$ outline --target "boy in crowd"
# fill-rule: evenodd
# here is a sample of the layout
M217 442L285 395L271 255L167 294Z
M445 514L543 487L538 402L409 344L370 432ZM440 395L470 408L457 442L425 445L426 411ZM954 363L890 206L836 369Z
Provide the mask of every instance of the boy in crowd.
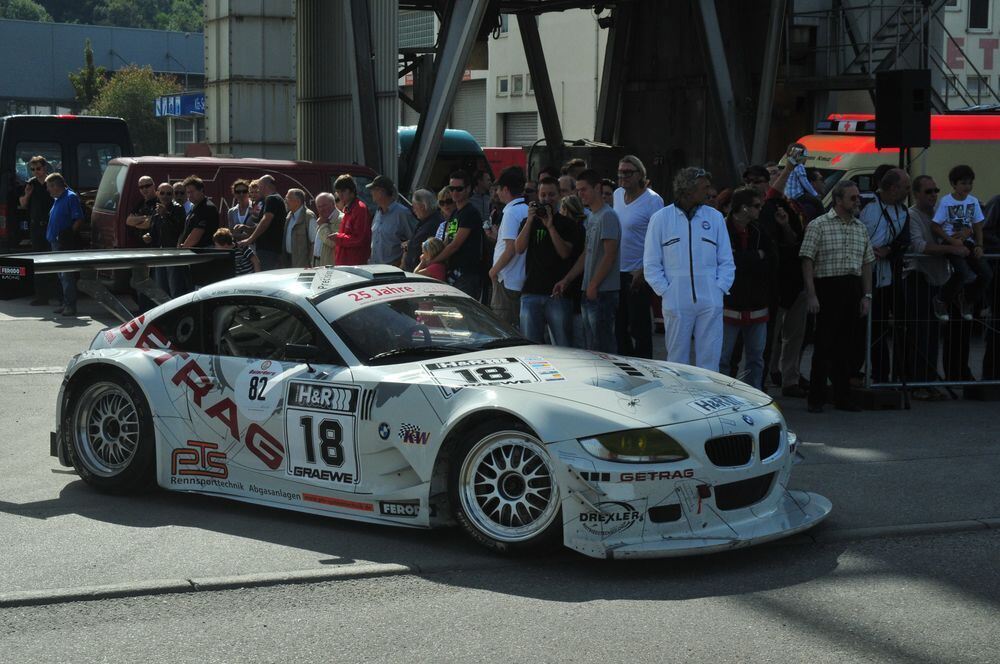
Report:
M971 321L973 317L973 308L988 284L992 276L989 266L983 261L983 222L985 218L979 200L971 194L975 175L971 167L959 164L949 171L949 180L954 190L942 198L933 219L932 233L944 244L967 248L969 252L965 257L950 254L946 256L954 269L954 273L941 289L940 295L933 300L935 315L942 321L948 321L948 308L958 300L963 319Z
M620 261L619 246L621 239L621 226L618 216L611 207L604 204L600 186L601 178L596 171L589 169L581 172L576 182L577 193L584 205L589 208L591 213L586 223L584 251L566 276L554 285L552 294L557 297L562 295L568 286L582 273L583 277L582 289L584 295L582 304L586 344L587 349L610 353L616 352L615 323L620 287Z
M255 254L251 246L236 246L231 230L225 227L217 229L213 235L213 243L216 248L235 250L234 258L235 262L235 273L237 276L261 271L261 264L259 259Z

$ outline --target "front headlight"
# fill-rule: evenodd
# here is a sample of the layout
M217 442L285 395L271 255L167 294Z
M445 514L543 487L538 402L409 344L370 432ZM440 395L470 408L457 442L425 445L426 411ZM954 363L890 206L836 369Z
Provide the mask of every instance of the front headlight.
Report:
M612 461L638 463L660 463L681 461L688 458L688 454L679 443L667 434L656 428L650 428L616 432L580 439L581 446L590 454L595 457Z

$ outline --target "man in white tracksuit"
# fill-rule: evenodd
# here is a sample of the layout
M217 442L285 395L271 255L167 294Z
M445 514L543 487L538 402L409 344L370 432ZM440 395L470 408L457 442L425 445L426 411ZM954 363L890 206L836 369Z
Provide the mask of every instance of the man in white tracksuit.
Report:
M702 169L689 167L678 172L673 182L675 203L653 214L649 221L644 248L644 269L646 281L662 299L667 357L669 361L688 364L690 360L692 335L695 339L695 366L718 372L723 338L723 295L729 291L735 276L735 263L724 218L721 213L704 203L711 183L711 175Z

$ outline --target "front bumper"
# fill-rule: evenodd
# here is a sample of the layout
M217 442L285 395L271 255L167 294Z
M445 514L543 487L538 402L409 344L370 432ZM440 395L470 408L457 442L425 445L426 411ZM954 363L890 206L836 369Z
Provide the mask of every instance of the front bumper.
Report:
M749 546L801 532L821 522L833 509L829 500L816 494L786 489L796 453L789 449L787 431L777 410L766 407L752 411L753 416L741 421L721 416L664 428L689 451L690 458L682 462L663 464L636 464L609 462L589 456L575 439L549 445L561 491L565 546L589 556L601 558L653 558L701 554ZM739 466L721 466L709 459L704 443L712 438L746 434L753 438L752 455ZM775 452L766 449L762 458L761 430L781 425L780 441Z

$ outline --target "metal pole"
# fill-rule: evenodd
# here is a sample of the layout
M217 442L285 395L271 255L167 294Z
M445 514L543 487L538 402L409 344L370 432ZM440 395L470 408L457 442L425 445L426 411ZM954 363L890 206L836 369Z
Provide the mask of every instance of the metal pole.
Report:
M368 4L365 0L349 0L343 4L346 24L351 27L345 31L348 41L348 52L353 59L352 78L353 97L352 102L357 152L366 165L380 173L384 173L384 165L378 131L378 118L375 87L374 60Z
M436 65L434 85L427 109L420 119L409 158L402 189L409 190L414 185L423 185L430 173L438 152L446 123L466 64L489 4L488 0L455 0L451 8L446 30Z
M719 119L728 149L728 159L733 181L738 181L747 165L746 147L739 121L734 93L714 0L698 0L696 6L700 11L707 54L716 91L716 97L718 104Z
M519 14L517 19L526 58L534 90L536 105L538 109L549 157L549 163L558 163L561 159L563 143L563 136L552 90L551 84L535 16Z
M767 141L769 132L775 83L778 66L782 28L785 12L786 0L771 0L771 10L760 85L751 155L751 163L763 163L766 158Z
M626 63L633 20L637 10L635 5L629 4L614 8L611 15L612 25L609 30L604 59L596 117L595 140L609 144L616 144L624 87L626 80Z

